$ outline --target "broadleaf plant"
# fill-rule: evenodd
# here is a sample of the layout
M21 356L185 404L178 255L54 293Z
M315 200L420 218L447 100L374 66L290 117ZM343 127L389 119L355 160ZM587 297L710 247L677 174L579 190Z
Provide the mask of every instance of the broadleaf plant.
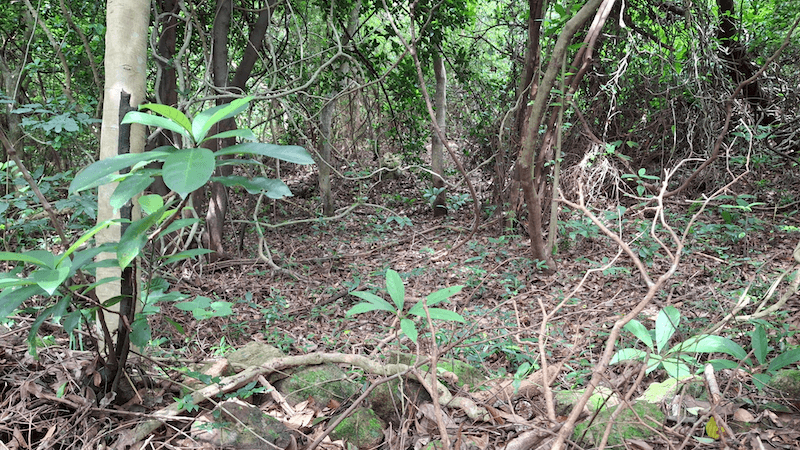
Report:
M366 291L356 291L351 294L365 301L355 305L346 312L347 318L355 315L377 310L389 312L398 318L400 331L416 344L418 337L418 332L416 323L410 316L426 319L426 308L431 319L465 323L464 319L459 313L445 309L432 306L445 301L462 290L463 286L459 285L441 289L430 294L413 305L408 311L404 311L406 300L405 288L401 277L395 270L388 269L385 276L386 290L394 305L374 294Z
M647 349L633 348L620 349L611 359L610 364L614 364L628 360L638 360L643 362L647 365L646 372L648 374L659 368L663 368L670 377L678 379L686 377L695 373L689 367L696 364L695 355L701 353L709 354L722 353L730 355L741 360L745 359L747 355L743 348L730 339L719 336L704 334L693 336L682 342L669 347L668 346L680 322L680 312L674 306L667 306L659 312L655 322L655 330L649 330L640 322L634 319L623 328L630 332L642 342Z

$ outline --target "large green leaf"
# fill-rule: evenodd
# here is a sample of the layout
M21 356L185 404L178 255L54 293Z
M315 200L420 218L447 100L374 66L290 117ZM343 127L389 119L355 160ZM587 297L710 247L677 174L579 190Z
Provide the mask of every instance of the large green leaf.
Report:
M632 348L620 349L615 355L614 355L609 363L611 365L615 364L622 361L631 360L638 360L643 361L647 356L647 352L638 349Z
M67 278L70 272L72 260L68 259L63 259L60 265L54 269L48 268L41 268L32 273L32 278L48 295L52 295L55 291Z
M463 285L458 285L445 288L441 289L428 295L426 298L426 303L429 307L437 304L445 300L459 292L463 289Z
M661 361L661 363L669 376L673 378L680 379L684 378L692 374L691 370L688 365L685 364L676 359L672 358L668 358Z
M738 344L730 339L714 335L701 334L690 338L683 342L675 345L669 350L668 354L686 353L690 354L699 353L725 353L743 361L747 356L747 352Z
M47 267L51 266L47 262L42 260L38 255L32 255L28 253L21 253L0 251L0 261L16 261L25 262L40 266Z
M429 308L428 311L432 320L438 320L451 321L456 322L465 323L465 319L459 314L453 311L448 310L439 308Z
M104 184L110 180L110 176L113 175L120 170L142 162L147 162L166 159L172 152L163 150L175 148L166 146L142 153L131 153L119 155L111 158L107 158L96 162L87 167L77 174L70 185L68 193L72 194Z
M11 314L25 301L35 295L40 295L44 294L43 290L36 284L26 286L3 289L0 293L0 318L6 318Z
M635 319L633 319L625 325L624 329L630 332L648 347L651 351L655 351L653 344L652 337L649 330L640 322Z
M235 145L214 152L216 156L241 153L259 155L269 157L296 164L314 164L314 161L310 154L302 147L298 146L287 146L255 142L248 142Z
M209 130L217 123L225 119L233 117L246 109L252 97L244 97L246 98L237 99L227 104L219 105L208 109L198 114L192 122L192 134L196 143L199 144L204 141Z
M350 294L367 301L366 302L362 302L355 305L346 312L346 316L349 317L354 315L376 310L381 310L393 313L397 313L394 307L383 299L371 293L364 291L357 291Z
M136 195L142 192L152 184L153 178L147 173L138 172L129 175L117 185L110 198L109 203L115 211L121 208Z
M225 177L212 177L211 180L222 184L229 187L236 186L244 187L247 192L251 194L255 194L264 193L268 198L278 199L293 196L292 192L284 182L280 180L261 177L255 177L251 179L242 176L232 175Z
M398 273L392 269L388 269L385 276L386 282L386 288L396 307L397 311L401 311L403 308L405 297L405 290L402 279Z
M148 109L163 116L182 127L184 131L177 131L180 133L189 136L191 131L191 123L185 114L172 106L160 104L148 103L139 106L139 110Z
M191 138L190 132L178 123L168 118L145 113L138 111L131 111L126 114L121 123L135 123L167 129ZM166 105L158 105L162 107Z
M149 215L130 224L126 229L117 246L117 258L120 269L124 269L138 256L145 244L147 239L147 230L161 219L164 212L168 206L164 206L153 214Z
M418 338L418 332L414 323L412 320L406 319L405 318L400 320L400 326L403 333L407 335L412 342L416 343Z
M768 367L768 372L772 373L789 365L800 361L800 347L795 349L789 350L779 355L773 359L770 363Z
M215 159L212 151L204 148L195 148L191 149L181 149L176 151L167 157L163 165L163 179L167 187L177 192L184 198L193 191L203 186L211 177L215 168Z
M767 335L763 326L764 325L758 324L751 334L751 341L754 355L759 364L764 364L766 361L766 356L769 351Z
M657 352L661 354L663 349L668 345L670 339L676 330L680 320L680 312L674 307L670 305L662 309L657 316L655 326L656 348Z

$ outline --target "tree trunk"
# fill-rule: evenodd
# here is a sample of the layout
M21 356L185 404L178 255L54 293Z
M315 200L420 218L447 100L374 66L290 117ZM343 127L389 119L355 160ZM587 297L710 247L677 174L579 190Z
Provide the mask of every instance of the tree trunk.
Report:
M543 175L543 171L539 171L537 179L537 168L535 163L537 159L537 149L541 141L539 137L539 129L545 115L551 90L553 86L557 75L560 71L562 60L565 56L573 36L578 30L597 10L602 1L613 2L613 0L589 0L565 25L557 40L545 73L540 82L523 131L521 151L518 160L518 164L521 187L527 207L528 219L528 232L531 240L530 249L532 258L546 263L549 273L556 270L555 261L551 253L546 251L542 214L543 205L538 189L539 184L546 182Z
M331 138L332 118L336 102L335 99L329 99L323 107L320 113L320 128L322 143L320 147L320 164L318 164L320 197L324 217L329 217L334 215L334 206L331 189L331 159L332 149Z
M432 205L434 218L447 215L446 195L444 180L444 167L443 160L444 144L439 138L439 134L432 130L431 157L431 167L434 174L433 179L433 188L436 195ZM434 52L433 59L433 63L436 85L434 103L436 119L436 123L442 134L446 136L446 75L445 66L439 48Z
M252 27L244 54L233 77L233 81L229 84L228 37L230 30L232 7L232 0L219 0L213 29L212 68L215 87L226 92L232 87L234 92L244 92L253 67L258 57L271 17L271 12L277 2L270 0L260 12L256 24ZM224 226L228 208L227 188L219 183L213 181L206 216L207 247L215 252L209 255L211 262L225 255L223 242L224 236ZM236 129L235 121L231 118L218 123L211 134ZM235 144L235 139L226 139L219 142L206 141L213 151ZM232 174L232 166L227 165L217 168L216 176L227 176ZM229 103L234 97L217 99L217 104Z
M107 23L105 49L105 81L100 146L100 160L116 156L119 151L119 115L121 92L128 92L131 96L130 104L134 107L144 101L145 80L147 69L147 43L150 7L149 0L109 0L107 4ZM108 201L117 184L105 184L98 187L98 222L120 217L120 212L114 212ZM121 295L121 282L117 281L100 284L95 291L99 301L104 302ZM118 242L121 236L121 227L117 223L96 234L96 241L98 245L109 242ZM141 153L144 147L144 128L139 125L133 125L130 132L130 152ZM97 268L97 280L111 277L119 279L122 274L118 267ZM105 314L106 323L112 333L119 328L118 316L113 314ZM97 259L116 258L115 254L103 253ZM120 302L110 308L119 310Z

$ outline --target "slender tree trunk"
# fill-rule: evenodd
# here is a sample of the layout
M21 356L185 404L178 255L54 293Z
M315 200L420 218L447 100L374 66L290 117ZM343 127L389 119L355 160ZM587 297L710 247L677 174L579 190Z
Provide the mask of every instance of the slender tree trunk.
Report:
M439 217L447 215L446 194L444 187L444 166L443 162L444 144L439 138L439 135L434 131L432 132L431 155L431 167L434 174L433 179L433 189L437 193L432 205L434 217ZM445 66L439 50L437 49L433 56L433 63L436 85L434 102L436 121L438 127L441 131L446 137L446 75Z
M331 188L331 169L330 165L331 161L332 148L331 139L332 118L336 103L335 99L329 99L320 112L320 128L322 143L320 147L320 159L322 160L318 166L319 174L319 180L320 198L324 217L329 217L334 215L334 206Z
M100 144L100 159L115 157L119 151L119 114L121 92L128 92L131 96L130 104L134 107L142 102L144 98L147 54L147 43L150 7L149 0L107 0L107 21L104 64L105 70L104 104ZM120 211L114 212L108 201L117 184L106 184L98 187L98 222L120 217ZM102 303L121 295L121 285L120 280L101 284L96 289L97 297ZM144 147L144 128L139 125L133 125L130 132L130 152L141 153ZM113 225L96 234L97 245L109 242L118 242L121 236L121 229L119 225ZM118 267L97 268L97 279L114 278L118 279L122 276ZM109 329L113 332L119 327L118 316L111 314L104 314ZM98 259L116 258L115 254L101 254ZM111 308L119 310L119 302Z
M539 183L545 183L544 179L538 180L537 175L541 178L543 172L537 170L536 164L537 158L537 150L541 141L539 137L539 129L545 115L551 90L561 67L561 63L567 51L573 36L595 13L603 1L613 3L613 0L590 0L565 24L556 43L546 70L540 82L523 131L521 151L518 160L518 164L521 188L526 202L528 217L528 230L531 240L531 257L535 259L546 263L550 272L556 270L555 260L550 253L546 251L542 214L543 203L538 188Z
M249 35L248 44L233 76L233 80L229 84L228 35L230 30L232 7L232 0L219 0L213 29L212 68L215 87L221 90L244 92L253 67L259 55L266 32L270 22L271 12L277 2L270 0L260 12L258 18ZM224 185L213 181L206 215L207 247L215 252L208 256L212 261L225 256L223 241L225 220L228 208L227 190ZM234 119L230 118L219 123L214 127L213 134L236 128ZM235 139L227 139L220 141L206 141L213 151L235 144ZM218 168L215 175L226 176L232 174L233 166L227 165ZM217 99L217 104L229 103L234 97Z

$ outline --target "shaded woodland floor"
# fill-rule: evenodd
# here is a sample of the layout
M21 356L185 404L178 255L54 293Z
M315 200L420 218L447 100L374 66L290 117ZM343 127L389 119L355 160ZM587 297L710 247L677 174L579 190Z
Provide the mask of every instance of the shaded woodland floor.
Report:
M557 273L545 276L528 260L528 241L520 227L506 229L503 220L489 216L470 240L453 252L449 249L467 237L472 217L469 203L442 219L433 219L411 180L393 179L369 192L368 202L386 204L390 209L361 206L339 220L296 223L264 232L275 263L287 272L278 273L256 259L254 230L231 225L232 247L240 238L244 247L237 258L206 265L189 263L160 272L178 291L233 302L233 315L199 321L169 304L162 304L163 315L152 318L155 345L144 353L166 367L178 367L189 362L216 358L253 340L266 342L289 354L328 352L368 354L393 334L389 317L378 312L347 318L344 313L359 301L347 292L366 289L384 295L384 273L391 267L404 277L407 298L416 300L440 288L461 284L465 288L452 298L451 308L466 317L466 326L437 322L436 339L440 348L453 344L447 355L481 368L490 377L513 375L526 362L538 368L543 311L550 313L563 303L546 325L547 363L563 367L553 385L558 389L577 389L587 382L613 322L640 301L647 286L624 254L604 270L591 273L580 290L572 293L588 269L598 268L617 257L617 247L576 213L562 210ZM684 314L675 341L697 335L723 319L734 307L746 287L757 305L780 274L794 267L792 253L800 235L800 219L795 216L796 203L766 203L769 190L752 189L753 183L743 183L742 192L765 204L746 214L714 208L698 218L677 271L640 319L650 328L660 308L672 304ZM6 443L28 443L33 448L93 448L173 400L168 390L125 406L99 405L97 399L80 398L84 381L71 376L90 359L89 353L65 350L69 341L54 327L45 327L55 346L41 350L38 362L26 354L26 326L2 332L0 363L1 412L0 435ZM775 347L800 345L800 300L795 295L775 314L763 319ZM766 448L798 448L797 415L790 412L751 424L762 438L780 436L781 445ZM800 406L755 389L751 381L731 372L721 374L725 398L750 400L754 406L773 400L791 409ZM619 392L639 394L651 383L665 379L664 371L655 371L638 384L624 364L609 369L606 384ZM654 278L669 269L663 248L645 234L632 243ZM272 223L301 219L302 206L313 210L314 199L298 197L276 205L266 220ZM179 421L154 435L151 448L185 448L186 441ZM501 448L512 434L499 424L463 424L465 434L479 429L490 438L486 448ZM644 443L651 448L716 447L720 444L686 443L680 429ZM689 205L677 200L667 206L667 215L680 232L688 221ZM721 333L749 349L750 324L728 324ZM621 225L629 240L651 224L644 214ZM145 372L160 386L152 361L136 357L131 369ZM544 416L544 399L532 398L533 418ZM737 429L742 448L752 448L751 431ZM786 180L776 175L767 185L789 190ZM634 338L625 332L618 347L636 345ZM432 347L428 337L420 341L424 353ZM183 334L168 321L182 325ZM66 382L68 395L58 391ZM765 412L753 406L753 415Z

